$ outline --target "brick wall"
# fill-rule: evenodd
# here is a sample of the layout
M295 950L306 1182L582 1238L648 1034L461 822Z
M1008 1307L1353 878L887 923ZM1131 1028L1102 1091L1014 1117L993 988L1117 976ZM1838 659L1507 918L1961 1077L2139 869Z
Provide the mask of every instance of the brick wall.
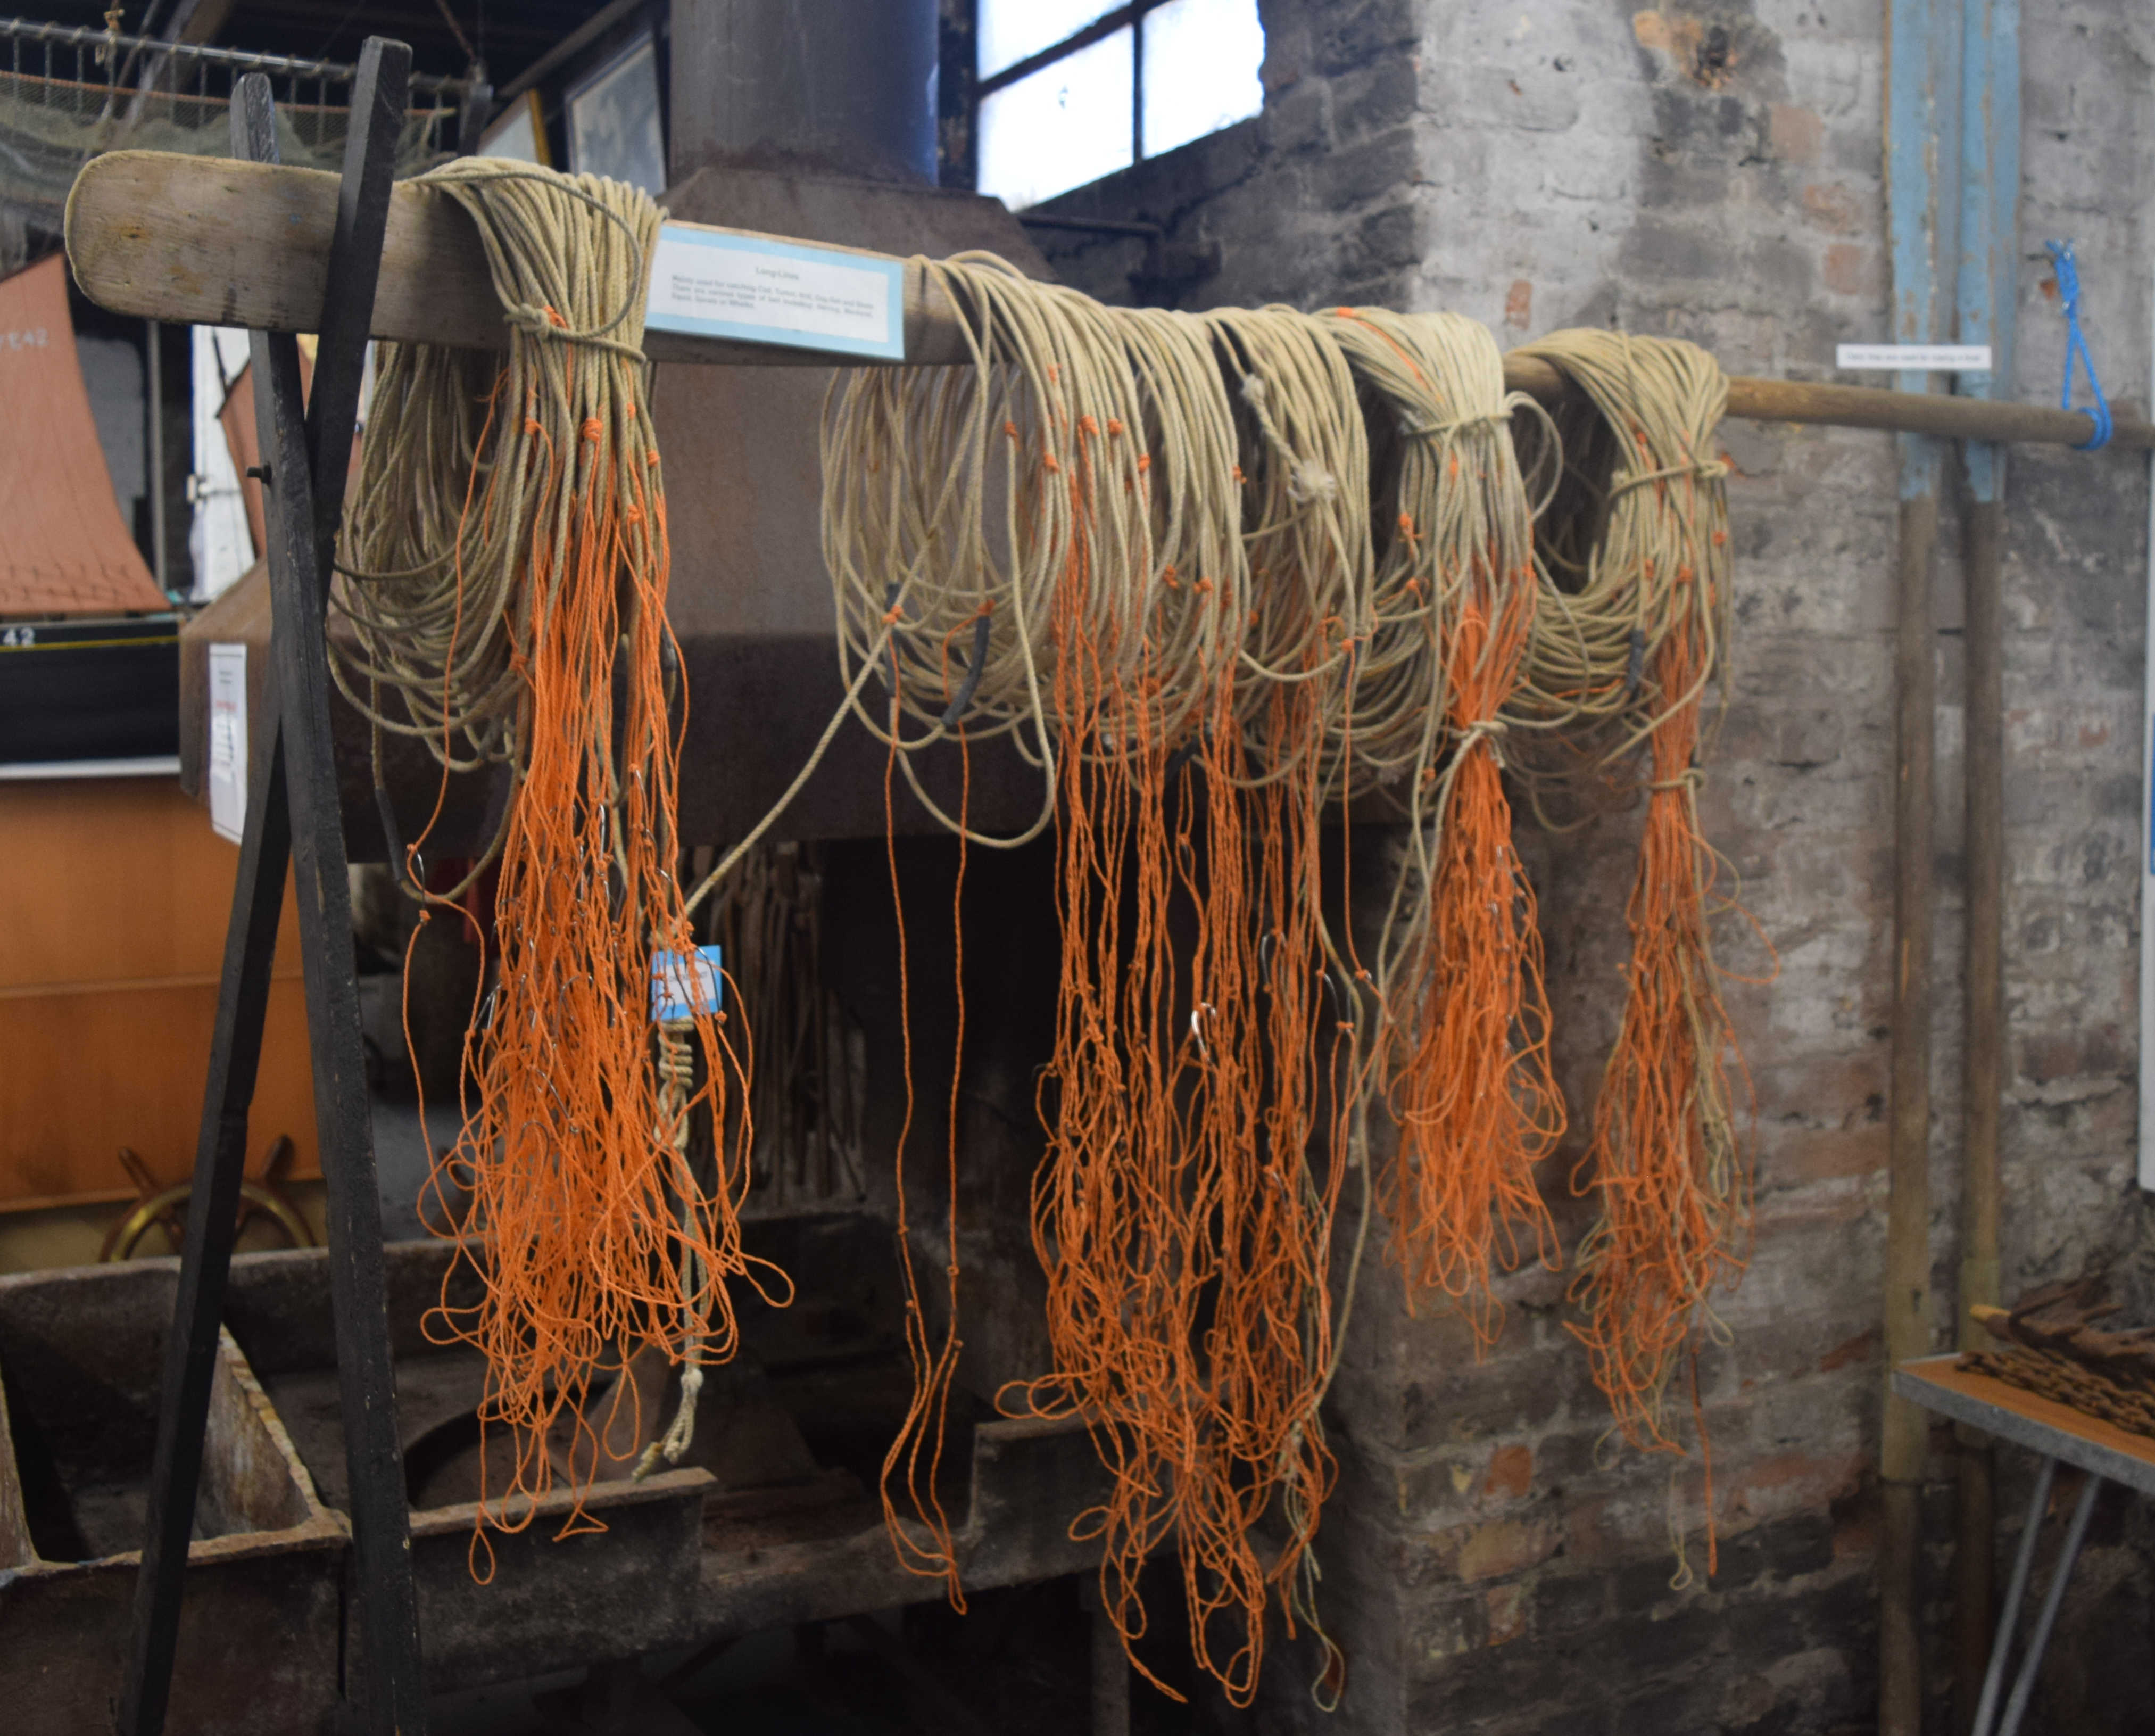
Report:
M1457 1321L1406 1316L1391 1271L1368 1273L1333 1408L1344 1474L1321 1539L1328 1610L1354 1658L1341 1730L1819 1732L1865 1723L1875 1697L1875 1512L1891 872L1891 575L1896 466L1888 436L1735 422L1726 430L1741 585L1728 712L1702 803L1779 960L1779 981L1731 997L1758 1096L1758 1242L1748 1278L1722 1309L1734 1340L1701 1371L1714 1452L1720 1572L1672 1590L1668 1466L1604 1448L1604 1406L1564 1330L1561 1278L1534 1272L1513 1281L1510 1330L1480 1367ZM1469 312L1512 342L1568 325L1609 322L1700 341L1733 371L1829 378L1834 342L1886 335L1879 0L1769 0L1647 11L1602 0L1266 0L1267 105L1260 118L1057 202L1061 212L1162 221L1175 242L1221 243L1219 274L1184 291L1183 304L1369 301ZM2029 450L2012 460L2007 559L2008 853L2005 1292L2107 1262L2155 1320L2155 1235L2134 1185L2137 782L2147 473L2138 458ZM2070 233L2084 262L2088 338L2114 397L2145 402L2155 19L2099 0L2026 0L2019 395L2055 395L2064 341L2040 241ZM1582 1119L1614 1025L1635 810L1559 840L1526 838L1542 897L1563 1080ZM2147 1519L2121 1499L2102 1508L2035 1715L2035 1727L2096 1732L2142 1726L2151 1665ZM1959 1114L1960 641L1950 501L1940 567L1934 1252L1942 1348L1952 1308ZM1951 1437L1938 1435L1926 1524L1933 1556L1934 1719L1943 1729ZM1054 243L1058 269L1108 299L1126 299L1138 246ZM1312 1728L1301 1659L1282 1653L1265 1721ZM2021 1455L2003 1453L2002 1545L2010 1547L2027 1483ZM1702 1493L1692 1466L1676 1491L1694 1516ZM1738 931L1729 962L1763 957Z

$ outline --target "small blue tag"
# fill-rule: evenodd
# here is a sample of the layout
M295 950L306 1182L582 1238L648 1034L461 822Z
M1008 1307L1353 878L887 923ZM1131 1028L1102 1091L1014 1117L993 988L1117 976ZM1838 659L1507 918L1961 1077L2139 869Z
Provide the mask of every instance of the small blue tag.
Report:
M723 1002L722 948L709 945L687 955L663 950L654 953L652 963L653 1019L660 1023L688 1020L701 1013L716 1013Z

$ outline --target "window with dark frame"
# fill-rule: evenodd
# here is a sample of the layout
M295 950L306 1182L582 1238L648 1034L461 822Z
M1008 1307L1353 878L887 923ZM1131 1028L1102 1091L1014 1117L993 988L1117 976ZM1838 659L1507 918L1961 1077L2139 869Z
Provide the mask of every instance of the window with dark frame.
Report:
M971 138L979 189L1021 209L1157 156L1259 112L1264 33L1255 0L1131 0L1103 6L1099 0L976 0Z

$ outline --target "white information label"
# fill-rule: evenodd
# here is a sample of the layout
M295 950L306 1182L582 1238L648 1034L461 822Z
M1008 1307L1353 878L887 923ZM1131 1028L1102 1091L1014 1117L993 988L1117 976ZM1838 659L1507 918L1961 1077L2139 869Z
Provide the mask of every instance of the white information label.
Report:
M898 361L903 360L903 266L900 261L678 224L663 225L654 253L646 324L651 330L780 345Z
M1912 371L1989 373L1992 369L1992 350L1990 346L1841 344L1837 346L1836 367L1846 371Z
M247 806L248 769L245 643L212 643L208 648L207 783L212 826L218 833L236 842L242 840Z
M723 954L719 945L707 945L685 955L666 950L655 951L652 961L653 1018L661 1023L687 1021L700 1012L714 1013L720 1009L723 996Z

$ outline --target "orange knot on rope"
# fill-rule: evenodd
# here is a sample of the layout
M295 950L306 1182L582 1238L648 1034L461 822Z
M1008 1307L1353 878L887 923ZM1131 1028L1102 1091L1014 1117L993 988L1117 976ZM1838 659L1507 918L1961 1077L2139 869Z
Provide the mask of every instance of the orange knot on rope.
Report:
M1136 468L1140 474L1149 471L1151 464L1150 454L1140 454L1136 460Z
M1120 419L1111 417L1107 424L1107 432L1110 437L1118 436L1125 432L1125 427Z
M1099 430L1098 425L1093 416L1088 413L1081 416L1078 421L1078 427L1083 432L1098 436Z
M1042 463L1045 469L1052 472L1059 472L1061 467L1055 455L1052 453L1043 453Z
M602 439L604 433L603 424L597 417L594 416L586 418L581 427L582 438L596 443Z

